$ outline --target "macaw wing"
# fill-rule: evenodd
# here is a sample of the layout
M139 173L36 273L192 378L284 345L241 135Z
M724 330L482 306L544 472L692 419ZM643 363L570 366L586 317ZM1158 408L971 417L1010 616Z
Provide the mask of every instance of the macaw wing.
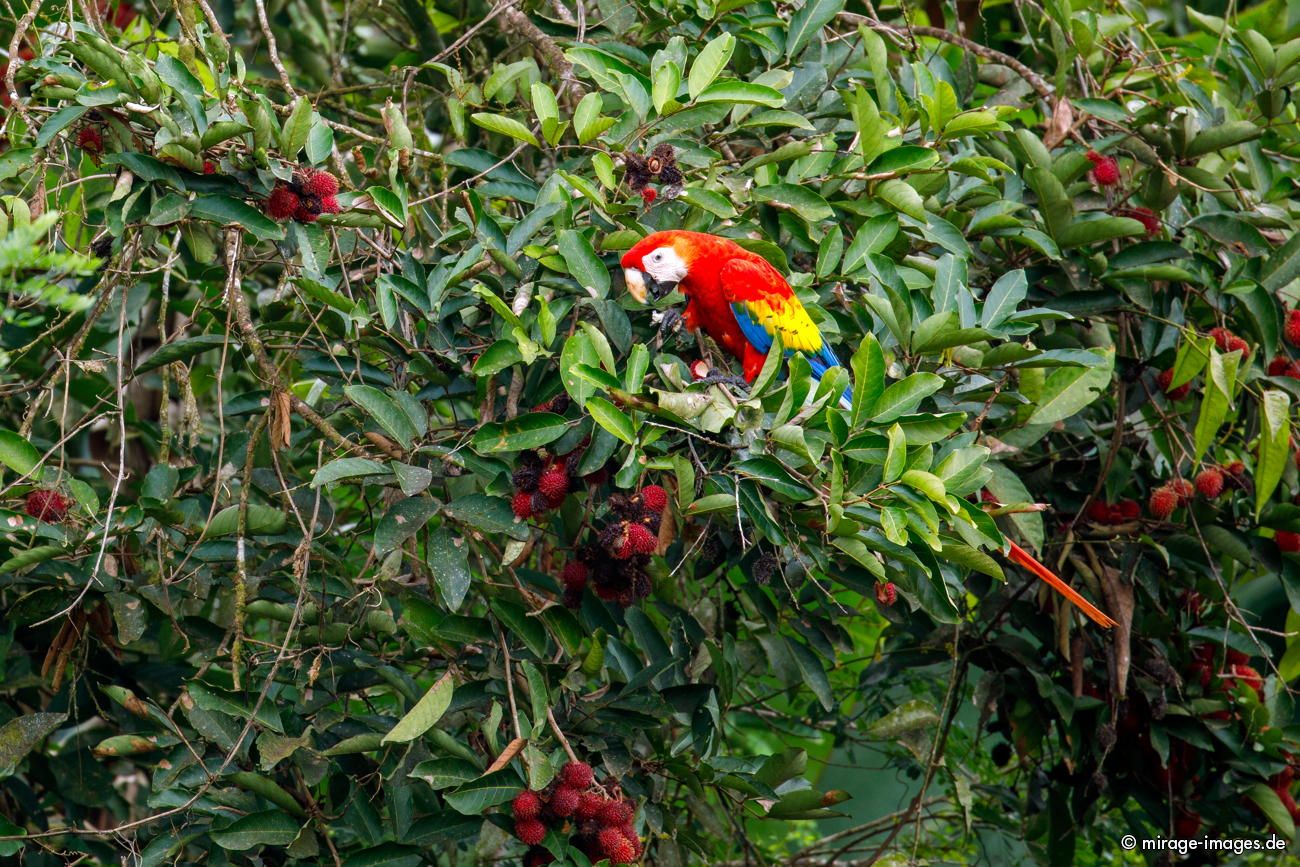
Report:
M773 344L774 335L779 334L786 352L800 351L807 355L814 370L819 376L829 367L839 365L838 359L803 306L787 283L774 268L746 260L732 259L719 271L723 292L745 337L758 352L766 354Z

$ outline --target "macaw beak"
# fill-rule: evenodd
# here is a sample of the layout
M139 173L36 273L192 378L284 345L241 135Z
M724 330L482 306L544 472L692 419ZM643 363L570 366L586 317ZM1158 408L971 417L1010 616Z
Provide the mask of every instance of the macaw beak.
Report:
M647 288L645 280L645 276L639 269L633 268L625 268L624 273L625 281L628 291L637 302L642 304L646 303L647 297Z
M678 284L674 282L659 282L651 275L635 268L624 268L625 281L629 292L639 303L645 304L648 297L657 300L667 295L675 289Z

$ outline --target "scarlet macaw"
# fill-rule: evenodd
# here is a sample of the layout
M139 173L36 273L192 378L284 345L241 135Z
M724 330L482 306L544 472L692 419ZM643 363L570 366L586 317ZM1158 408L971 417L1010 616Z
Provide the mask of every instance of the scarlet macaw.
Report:
M728 239L704 233L671 230L653 233L634 245L621 259L628 290L638 302L645 303L649 294L659 298L679 286L689 302L682 319L689 330L701 329L728 352L742 360L745 381L752 382L762 369L777 333L786 352L804 352L817 379L840 362L781 273L765 259ZM1007 557L1051 586L1096 623L1108 628L1117 624L1019 546L1011 542ZM851 407L852 391L847 388L840 403Z
M657 298L679 286L689 301L682 319L689 330L702 329L725 350L742 360L744 379L751 383L761 370L777 333L786 352L804 353L817 380L831 367L843 366L783 276L767 260L728 239L704 233L673 230L651 234L632 247L621 259L629 292L644 304L648 292ZM851 406L852 389L846 389L840 403Z

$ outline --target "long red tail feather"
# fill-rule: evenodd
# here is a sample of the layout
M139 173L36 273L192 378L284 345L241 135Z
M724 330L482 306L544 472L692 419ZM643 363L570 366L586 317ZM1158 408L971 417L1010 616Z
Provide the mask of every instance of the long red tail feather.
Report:
M1036 575L1082 611L1092 621L1105 628L1111 628L1119 624L1093 605L1058 576L1015 543L1010 541L1009 559Z

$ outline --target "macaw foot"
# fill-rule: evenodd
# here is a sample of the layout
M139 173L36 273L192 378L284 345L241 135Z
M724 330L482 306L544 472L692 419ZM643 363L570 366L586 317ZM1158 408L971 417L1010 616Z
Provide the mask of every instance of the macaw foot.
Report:
M712 369L704 376L696 380L697 383L707 385L726 385L744 392L748 394L750 384L742 377L730 373Z
M666 340L674 334L680 331L683 326L683 314L673 307L653 314L653 318L658 321L658 335L661 342Z

